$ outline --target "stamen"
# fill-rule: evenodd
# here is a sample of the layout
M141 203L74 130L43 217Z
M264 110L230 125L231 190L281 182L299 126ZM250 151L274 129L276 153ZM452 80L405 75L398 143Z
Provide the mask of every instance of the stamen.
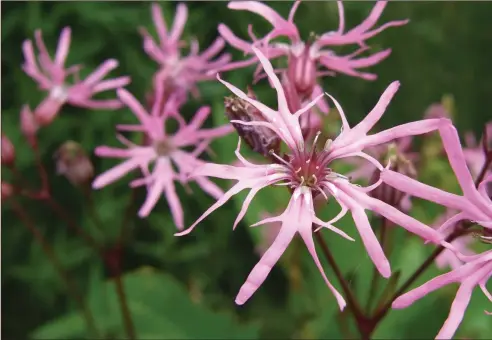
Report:
M304 176L301 176L301 181L300 186L302 186L304 184L305 180Z
M316 175L312 174L314 175L311 175L311 176L314 180L313 186L314 185L317 183L317 179Z
M325 143L324 148L325 152L326 150L327 152L330 147L333 141L332 139L328 139Z
M315 188L317 190L322 194L324 198L328 201L329 199L325 192L324 191L320 186L316 185Z
M278 160L290 168L291 168L291 164L284 160L284 159L277 155L273 149L272 149L268 152L272 155Z
M312 147L308 161L305 162L308 164L310 162L313 157L316 150L316 144L321 133L321 131L317 131L316 136L314 138L313 142Z
M302 169L302 167L300 167L294 172L299 173Z

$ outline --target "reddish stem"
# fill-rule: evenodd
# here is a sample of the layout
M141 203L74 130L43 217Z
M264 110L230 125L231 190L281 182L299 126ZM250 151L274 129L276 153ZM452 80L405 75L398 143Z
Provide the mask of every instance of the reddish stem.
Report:
M41 246L42 250L53 265L56 271L66 286L68 292L76 302L81 310L88 329L92 333L95 338L100 338L92 315L89 308L85 303L75 283L64 269L55 252L33 221L26 211L16 202L12 200L12 206L14 211L22 221L23 223L28 229Z

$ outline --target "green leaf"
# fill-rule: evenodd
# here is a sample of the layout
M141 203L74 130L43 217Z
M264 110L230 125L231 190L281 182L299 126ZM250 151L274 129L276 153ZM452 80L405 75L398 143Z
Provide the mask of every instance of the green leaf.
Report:
M253 339L258 337L258 330L256 326L238 324L230 315L212 311L191 301L188 293L172 277L149 268L145 268L125 276L123 281L127 302L136 332L139 339L190 339L205 338L228 339ZM126 336L125 328L122 322L119 299L116 293L114 281L109 281L96 283L91 281L91 292L88 300L95 320L97 320L99 329L106 335L122 338ZM52 338L73 338L81 336L81 331L84 327L83 321L79 313L73 313L61 317L37 329L32 335L35 339Z

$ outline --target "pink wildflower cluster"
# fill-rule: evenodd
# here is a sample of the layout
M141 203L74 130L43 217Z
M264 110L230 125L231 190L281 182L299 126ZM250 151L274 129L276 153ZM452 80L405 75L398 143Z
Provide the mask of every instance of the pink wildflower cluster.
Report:
M124 147L98 146L95 151L96 156L121 160L118 164L92 178L93 166L73 141L61 150L77 150L76 158L61 154L62 162L56 167L73 183L85 183L89 177L93 189L101 189L135 171L142 175L130 181L129 187L146 187L146 197L137 214L142 218L149 216L163 194L166 200L179 236L188 234L210 215L243 190L249 191L232 225L234 230L243 219L257 193L266 187L282 186L288 189L289 202L278 216L267 215L251 227L270 224L272 232L264 233L268 245L262 244L257 249L261 257L239 289L235 301L239 305L246 303L261 286L296 235L300 236L328 288L342 311L350 300L336 289L325 273L317 253L313 237L327 229L352 242L361 242L378 273L386 279L393 275L387 251L376 236L369 215L376 215L422 239L422 244L432 243L443 250L435 261L440 268L450 267L450 271L392 299L388 305L396 309L407 307L431 292L451 283L460 285L450 309L450 314L436 337L443 340L453 337L462 320L474 289L478 286L492 303L492 296L485 286L492 275L492 250L477 252L471 246L474 241L492 244L492 122L488 123L480 142L468 133L464 149L457 131L442 106L432 106L424 119L406 123L384 130L374 129L399 89L400 81L394 81L387 86L372 109L358 124L351 126L341 104L321 87L321 77L342 74L366 80L374 80L377 75L360 70L380 63L390 55L390 48L362 57L369 49L368 40L388 28L407 24L408 20L393 21L375 27L387 3L379 0L366 19L351 29L346 29L343 2L337 1L339 24L336 30L303 39L293 19L301 1L295 1L286 20L266 4L255 1L230 1L228 8L256 13L272 24L272 30L260 38L256 36L251 25L248 29L250 41L239 38L223 23L218 26L219 37L207 48L200 52L198 41L193 38L187 43L182 38L188 15L187 5L178 3L172 28L168 29L159 4L152 4L151 13L157 36L156 41L145 28L140 28L144 52L158 64L148 97L138 99L124 87L130 83L130 77L106 78L119 64L114 58L106 60L84 79L80 79L81 64L66 66L72 31L67 27L62 30L54 58L50 56L38 29L35 33L36 54L31 40L23 42L24 72L37 82L46 95L32 112L27 104L20 109L21 129L32 149L37 150L36 130L53 122L65 104L90 109L130 109L137 120L135 124L116 125L116 137ZM415 165L420 155L412 149L412 137L438 131L447 158L462 190L462 194L454 194L419 181ZM202 105L191 118L183 115L183 105L200 97L198 83L217 78L233 95L225 99L225 112L231 124L210 128L202 127L212 110ZM223 79L218 73L251 66L257 65L252 78L253 84L265 77L276 94L277 106L273 108L263 104L249 87L247 93ZM185 216L175 185L175 181L186 187L193 182L216 201L193 223L185 230ZM235 154L238 161L231 165L210 162L201 157L212 141L235 131L239 138ZM447 211L430 226L411 216L412 196L446 207ZM320 144L323 120L319 112L328 114L330 100L338 112L342 128L339 134ZM1 133L2 165L14 169L16 153L13 143ZM327 221L320 219L319 209L330 199L340 206L339 214ZM227 43L249 57L245 60L232 61L229 53L221 53ZM263 158L263 163L248 159L241 154L242 141ZM359 235L349 235L340 220L349 212ZM229 179L236 182L225 192L209 178ZM17 189L2 179L2 198L10 198ZM350 173L338 173L333 164L340 161L355 167ZM344 45L357 46L351 54L339 55L331 48ZM286 57L286 68L274 68L271 60ZM115 90L115 99L95 98L100 93ZM277 38L287 38L290 43L278 42ZM178 126L175 131L170 128L171 122ZM357 180L366 180L363 187Z

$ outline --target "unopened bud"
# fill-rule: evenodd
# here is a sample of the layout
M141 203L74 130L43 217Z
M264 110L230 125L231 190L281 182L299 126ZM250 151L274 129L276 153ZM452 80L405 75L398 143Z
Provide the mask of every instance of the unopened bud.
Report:
M10 184L6 182L2 181L1 184L1 199L4 200L5 200L13 196L14 192L14 187Z
M28 105L24 105L21 110L20 118L21 120L21 130L31 147L37 146L36 134L38 129L38 125Z
M1 138L1 164L3 165L10 166L14 164L15 160L15 149L13 145L8 137L2 133Z
M378 187L371 191L370 195L390 205L391 205L404 212L408 211L410 209L409 202L409 196L406 194L394 188L383 182ZM399 152L395 145L391 144L388 148L385 161L390 163L390 169L411 178L416 178L417 174L416 170L413 164L403 153ZM380 171L376 170L373 175L370 182L373 183L379 181Z
M302 99L310 97L316 84L316 65L315 60L311 55L311 44L299 44L298 46L294 46L292 51L289 56L287 72L289 79Z
M237 123L232 123L239 135L247 144L252 150L261 154L266 157L269 157L270 149L279 154L280 146L280 139L276 133L269 129L263 126L259 126L245 125ZM237 97L225 97L225 115L231 120L240 120L244 122L258 121L265 122L266 120L263 116L260 111L246 101ZM248 96L255 96L250 89Z
M90 182L94 175L94 171L93 166L87 154L77 142L71 141L67 141L55 152L54 157L56 160L56 170L58 175L63 175L75 186L80 186Z

